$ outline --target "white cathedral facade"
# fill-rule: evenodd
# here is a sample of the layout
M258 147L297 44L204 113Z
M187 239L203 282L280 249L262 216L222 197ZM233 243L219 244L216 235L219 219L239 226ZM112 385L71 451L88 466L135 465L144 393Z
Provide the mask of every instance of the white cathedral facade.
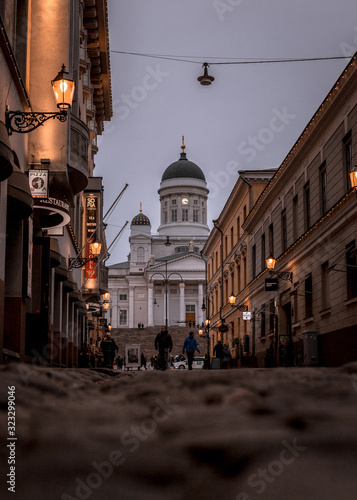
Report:
M129 238L130 252L128 261L109 266L109 276L110 306L107 316L108 322L115 328L137 328L139 322L145 326L164 325L180 325L201 324L204 320L202 308L205 291L205 260L200 253L210 232L207 222L207 202L208 190L204 174L200 167L187 159L183 143L180 159L167 167L163 174L158 192L160 197L160 225L156 234L152 234L150 219L141 212L132 219Z

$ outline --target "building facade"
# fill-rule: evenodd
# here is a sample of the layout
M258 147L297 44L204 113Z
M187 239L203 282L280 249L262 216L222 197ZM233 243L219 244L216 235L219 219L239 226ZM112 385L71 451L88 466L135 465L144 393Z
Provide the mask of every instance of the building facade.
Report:
M350 173L357 160L357 68L355 55L310 121L243 223L243 229L247 235L250 252L249 263L249 281L247 299L252 316L250 323L250 355L255 356L259 365L263 367L266 350L271 346L274 351L274 363L279 365L292 364L297 353L303 348L304 364L317 364L335 366L357 359L357 290L356 286L357 270L357 201L355 188L351 187ZM267 269L267 256L273 257L277 262L272 272Z
M274 174L276 170L256 170L254 171L239 171L239 176L233 189L218 219L214 221L214 227L209 236L203 250L207 263L206 319L206 333L210 339L210 355L212 356L214 347L219 339L230 347L234 358L238 357L243 347L243 339L249 332L249 323L243 319L243 309L248 309L249 305L247 301L247 286L249 282L249 237L242 227L244 222L263 190ZM234 308L230 302L230 297L234 297Z
M82 267L78 257L91 258L88 238L87 201L90 196L96 199L96 232L92 237L103 243L100 259L106 254L105 235L100 223L103 200L101 179L93 177L97 135L103 133L105 120L110 120L112 113L110 79L107 4L106 0L56 0L50 3L37 0L6 0L0 3L0 66L1 70L0 93L0 235L0 349L2 358L42 362L59 366L76 366L78 348L88 338L86 300L101 302L101 294L107 289L105 265L98 263L90 291L84 288L89 263ZM57 73L75 83L72 106L66 111L56 106L51 83L55 84ZM53 117L46 121L44 113L54 113ZM14 120L13 113L17 111L23 113Z
M160 197L160 224L157 234L152 234L150 219L141 211L133 218L130 228L130 256L129 261L109 266L110 309L107 316L113 328L134 328L140 323L149 326L164 324L173 325L186 325L201 324L203 320L202 306L205 290L205 261L200 253L210 232L207 223L207 202L208 190L204 174L200 167L187 159L183 144L180 159L166 168L163 174L158 192Z

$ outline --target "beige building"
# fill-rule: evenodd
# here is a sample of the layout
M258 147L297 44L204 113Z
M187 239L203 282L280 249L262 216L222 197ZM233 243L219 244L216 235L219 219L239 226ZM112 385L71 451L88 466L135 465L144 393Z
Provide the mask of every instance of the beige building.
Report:
M248 243L248 236L241 227L263 190L274 174L275 170L257 170L255 171L239 171L239 177L218 219L214 222L215 226L211 232L203 249L203 254L206 258L207 266L206 316L209 321L210 352L211 356L214 346L218 340L228 344L232 352L234 358L238 358L243 348L243 337L249 333L249 323L243 319L243 309L248 309L249 305L247 298L249 248ZM235 298L235 306L230 305L229 297L233 294Z
M81 266L77 257L92 258L87 240L92 233L88 228L97 229L94 236L103 244L100 258L106 255L105 238L101 221L103 204L101 179L93 177L97 135L102 133L105 120L110 120L112 114L107 9L107 0L56 0L49 2L38 0L5 0L0 3L0 235L0 350L2 358L30 361L36 358L41 362L70 367L77 362L77 350L88 336L86 300L98 304L99 313L102 292L106 291L107 270L101 263L92 274L88 285L89 268L93 261ZM72 105L67 111L56 105L51 81L56 80L56 75L67 78L75 83ZM66 84L62 83L58 95L65 91ZM47 122L47 113L55 113Z
M357 201L355 189L351 188L349 174L357 160L357 60L355 55L308 124L243 223L244 234L249 247L249 283L245 297L252 315L249 331L250 340L249 355L255 357L260 367L264 365L266 349L272 346L275 363L282 365L291 364L303 346L304 364L317 364L335 366L357 359ZM276 261L274 272L268 271L266 260L271 255Z

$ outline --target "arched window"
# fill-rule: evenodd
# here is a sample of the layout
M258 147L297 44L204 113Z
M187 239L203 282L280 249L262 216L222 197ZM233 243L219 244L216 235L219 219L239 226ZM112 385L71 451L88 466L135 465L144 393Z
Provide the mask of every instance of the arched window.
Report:
M141 262L141 263L145 262L145 252L144 247L138 247L137 252L137 262Z

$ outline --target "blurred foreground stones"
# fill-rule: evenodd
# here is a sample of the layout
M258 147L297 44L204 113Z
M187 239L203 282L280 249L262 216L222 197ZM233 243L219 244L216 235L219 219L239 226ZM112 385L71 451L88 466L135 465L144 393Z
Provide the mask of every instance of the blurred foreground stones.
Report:
M25 500L85 500L182 500L200 499L248 500L259 499L278 500L353 500L357 495L357 362L338 369L312 368L248 369L220 371L200 371L172 370L165 372L126 372L44 368L13 364L0 367L1 385L1 497ZM8 450L6 446L7 408L7 386L16 386L16 493L7 492Z

